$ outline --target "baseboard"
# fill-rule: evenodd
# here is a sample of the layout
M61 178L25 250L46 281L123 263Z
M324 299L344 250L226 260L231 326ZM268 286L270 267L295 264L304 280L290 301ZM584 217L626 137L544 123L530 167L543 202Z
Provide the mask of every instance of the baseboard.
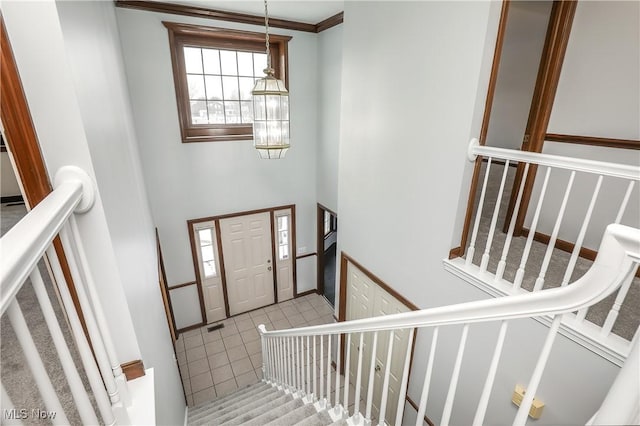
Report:
M184 422L184 426L188 426L188 413L189 409L188 404L185 408Z
M308 290L301 293L299 293L294 297L296 298L303 297L312 294L316 294L318 293L317 289L310 289L312 290Z

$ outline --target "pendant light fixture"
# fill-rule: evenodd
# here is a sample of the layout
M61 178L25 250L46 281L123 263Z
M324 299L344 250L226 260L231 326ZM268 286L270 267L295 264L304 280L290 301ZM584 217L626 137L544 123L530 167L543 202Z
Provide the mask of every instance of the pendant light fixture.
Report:
M267 67L263 72L267 75L257 81L252 92L253 102L253 126L254 146L262 159L276 159L283 158L290 146L289 121L289 94L283 82L274 76L274 70L271 66L271 58L269 44L269 32L267 0L265 0L265 20Z

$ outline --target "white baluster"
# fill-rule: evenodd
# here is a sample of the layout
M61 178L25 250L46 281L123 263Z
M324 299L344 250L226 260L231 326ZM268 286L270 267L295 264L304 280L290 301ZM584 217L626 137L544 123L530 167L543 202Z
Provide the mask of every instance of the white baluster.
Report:
M409 371L410 364L411 360L411 351L413 343L415 328L411 328L409 333L403 370L402 380L399 394L398 399L398 405L397 409L395 422L394 424L398 425L402 424L408 383Z
M604 177L601 174L598 179L591 199L584 219L569 262L562 280L561 286L566 286L568 283L573 273L582 245L592 214L601 186Z
M10 304L7 310L8 317L22 349L30 370L47 409L49 411L57 414L51 419L52 423L58 425L66 425L70 424L64 411L33 340L17 300L14 299Z
M355 395L354 404L354 421L359 424L360 408L360 402L362 367L362 363L364 348L364 343L363 339L365 334L361 332L360 337L358 349L358 361L356 377Z
M303 383L301 375L301 371L302 365L301 360L300 341L301 337L295 337L296 345L296 367L297 383L298 383L297 390L298 394L302 394L303 390Z
M1 389L0 401L1 405L0 407L2 414L2 424L4 425L11 426L22 425L20 418L19 420L20 414L19 409L15 408L15 407L10 398L3 385L2 384ZM12 413L14 415L9 415L8 413Z
M313 339L313 365L312 372L313 376L312 381L312 387L313 399L315 400L318 394L317 391L317 366L316 345L316 336L314 335L312 341Z
M320 340L320 372L319 377L320 375L319 388L319 399L320 405L323 409L325 406L325 402L323 392L324 394L324 364L322 359L324 352L323 348L323 344L324 336L319 336Z
M116 420L112 410L110 401L97 366L90 346L88 342L69 290L56 253L52 246L47 249L47 257L57 285L59 295L65 308L66 313L83 366L103 421L104 425L114 425ZM85 318L91 315L91 311L89 310L84 312Z
M343 406L347 417L349 416L349 406L348 402L349 398L350 364L351 337L351 333L350 332L347 336L346 350L345 365L345 375L344 398L344 402Z
M619 289L612 307L608 314L604 324L600 332L601 336L607 336L611 331L619 314L620 309L624 301L632 283L636 273L637 267L631 269L626 275L620 288Z
M509 220L510 224L500 260L496 271L495 278L496 282L502 279L506 266L506 261L512 240L515 227L516 219L518 215L520 207L523 192L528 174L529 167L530 163L525 163L524 173L523 174L512 216Z
M54 311L37 265L31 273L30 277L33 287L41 308L59 357L79 414L84 424L98 424L98 421L86 391L67 345Z
M526 392L518 410L513 425L525 425L530 408L536 393L541 378L547 363L551 349L561 322L562 315L555 315L552 323L548 332L535 368L527 388L526 387Z
M545 177L536 209L529 233L522 256L519 268L518 268L514 282L514 289L520 288L524 277L525 268L531 248L538 221L549 179L551 168L547 166Z
M311 337L307 336L306 340L307 356L306 358L307 376L306 384L307 388L307 394L311 399L311 372L310 351L311 351L310 344L310 338Z
M619 224L617 223L621 223L622 218L626 210L626 209L630 196L635 184L635 181L629 181L629 183L626 191L624 196L614 223Z
M474 226L470 243L467 253L465 262L466 266L470 266L472 262L475 251L475 244L477 236L482 213L485 196L490 170L492 159L490 156L488 160L484 178L483 185L478 206L476 213Z
M376 364L378 332L375 331L373 336L372 351L370 366L366 407L365 416L367 420L371 420L371 414L372 406L375 375Z
M473 421L473 425L478 426L482 426L491 393L497 370L498 365L502 351L506 334L508 324L507 321L502 321L500 328L496 345L483 390L481 396L475 416Z
M424 416L425 416L431 379L432 375L435 356L439 334L439 327L435 327L433 333L427 367L423 383L423 387L417 415L416 426L422 426Z
M563 218L574 180L576 172L572 170L569 180L560 209L557 216L549 243L548 244L538 277L536 280L533 291L537 291L542 289L547 271L555 245Z
M384 426L386 419L385 420L386 413L388 394L390 374L391 363L392 361L393 347L395 335L395 331L390 329L389 335L388 346L383 384L382 391L380 408L379 417L379 425Z
M278 338L278 343L277 347L279 364L279 379L280 385L282 389L286 389L286 379L284 353L284 340L283 336Z
M453 406L460 370L468 333L469 325L465 323L462 333L456 358L449 388L445 402L441 423L443 426L447 426L449 423Z
M120 393L114 376L113 371L101 332L95 316L95 305L89 301L83 283L83 276L79 268L79 264L75 259L79 255L72 241L68 224L61 229L60 236L66 253L68 254L67 259L70 272L73 280L76 285L76 291L80 305L84 313L85 323L90 337L90 341L101 375L103 381L111 402L112 408L117 419L118 423L130 423L127 418L128 414L120 398Z
M75 244L79 261L79 270L85 280L81 282L85 284L93 307L97 325L100 332L112 371L113 376L115 379L118 391L117 397L128 407L132 404L126 378L119 363L111 333L108 327L105 314L98 294L96 288L80 235L74 215L69 217L70 232Z
M295 387L292 364L292 350L291 345L292 347L291 337L286 338L287 343L286 350L286 356L285 356L287 364L287 379L288 377L287 383L290 390Z
M480 268L482 272L486 271L490 258L490 251L494 235L499 212L508 170L509 168L509 160L505 161L504 169L500 186L497 196L496 203L494 209L493 216L491 221L490 228L481 262Z
M326 392L326 404L330 405L331 401L330 400L331 375L331 356L332 336L328 334L327 339L327 369Z
M340 369L341 365L342 343L342 336L339 334L336 335L337 341L337 346L336 369L335 392L335 397L334 414L341 417L340 402Z

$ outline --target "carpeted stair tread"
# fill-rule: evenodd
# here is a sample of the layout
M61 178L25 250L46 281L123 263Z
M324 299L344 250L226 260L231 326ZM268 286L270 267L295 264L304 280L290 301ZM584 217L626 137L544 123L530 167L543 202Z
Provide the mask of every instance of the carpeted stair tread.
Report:
M296 423L295 422L295 426L324 426L329 425L333 423L333 421L327 411L323 410L317 413L316 410L311 404L304 407L312 407L314 414Z
M248 397L272 387L264 382L259 382L259 383L247 386L237 390L230 394L198 405L189 409L189 415L195 415L201 412L217 408L232 399L240 397L241 398Z
M260 413L263 412L265 405L269 405L276 401L286 402L286 400L281 400L287 395L282 391L272 388L271 390L263 394L258 394L255 399L244 399L223 409L211 412L206 415L195 420L198 424L216 424L218 425L238 417L256 410Z
M267 404L262 403L255 407L250 407L242 408L231 414L223 419L219 419L215 424L226 426L239 425L244 425L256 418L260 417L267 412L273 410L279 411L290 402L294 401L292 396L289 394L282 394L282 391L278 391L278 398L272 400ZM301 403L303 401L297 400ZM257 423L261 425L263 423Z
M219 403L215 400L210 403L211 405L202 410L201 410L194 414L190 413L189 416L190 421L198 421L205 417L209 417L215 413L217 417L230 411L230 408L235 409L240 406L256 401L271 395L277 389L267 386L256 392L252 392L249 394L244 394L240 391L234 392L233 397L227 399Z
M303 405L290 412L287 413L280 417L265 424L264 426L272 426L293 425L310 417L314 416L317 412L315 408L312 404L303 404ZM321 423L315 423L313 424L321 425Z
M277 420L303 406L304 402L300 399L293 399L283 404L271 405L268 407L264 407L264 409L260 415L249 420L241 421L241 423L232 423L235 424L241 424L247 426L262 426L270 422ZM286 422L281 422L280 425L286 425Z
M344 426L348 425L347 421L345 420L339 420L335 422L330 424L329 426Z

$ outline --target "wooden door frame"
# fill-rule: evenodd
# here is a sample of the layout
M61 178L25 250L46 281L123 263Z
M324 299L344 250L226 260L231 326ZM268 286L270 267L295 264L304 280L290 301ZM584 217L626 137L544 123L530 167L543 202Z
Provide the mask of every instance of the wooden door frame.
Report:
M3 18L0 13L0 87L2 87L2 96L0 96L0 116L6 137L5 143L12 156L16 169L16 176L20 181L24 194L24 201L29 209L33 208L52 192L52 188L41 151L39 141L31 115ZM53 241L53 245L74 305L87 340L91 346L91 341L64 250L60 239L57 235Z
M341 250L340 255L340 282L339 301L338 322L342 322L346 321L347 284L348 277L347 273L348 263L350 263L364 273L369 279L388 293L393 297L412 311L420 310L420 308L394 289L368 269L363 266L352 257ZM341 344L340 359L341 369L340 373L344 375L345 359L345 336L341 334ZM416 337L417 339L417 328L413 336L408 377L410 379L413 365ZM410 398L407 391L404 401L416 408L417 404ZM425 414L424 419L430 426L435 425Z
M169 293L169 288L167 282L166 274L163 257L159 235L158 229L155 228L159 274L159 283L168 326L173 344L177 339L178 335L178 331L175 325L175 318L172 304Z
M317 294L324 296L324 262L325 264L324 255L324 242L325 238L324 229L324 215L326 211L337 219L337 213L325 206L317 202L317 245L316 249L317 257L317 283L316 290Z
M530 136L524 138L522 150L526 151L541 152L559 79L578 0L554 0L548 26L527 124L525 134ZM510 0L503 0L486 100L479 139L479 145L485 145L491 114L508 20ZM468 197L463 229L459 246L452 249L449 254L449 259L464 256L470 230L476 193L479 183L482 158L478 157L475 162ZM515 236L522 235L522 229L535 178L536 167L532 165L529 170L516 223ZM524 168L520 163L517 168L504 227L505 233L509 226L509 220L513 213L515 203Z
M273 261L272 268L274 292L274 303L278 303L277 278L275 263L276 250L275 243L275 228L274 217L275 211L291 209L291 249L293 276L293 298L297 297L297 278L296 259L295 255L296 251L296 221L295 204L286 205L233 213L207 217L187 220L187 226L189 237L197 289L198 293L202 322L177 331L186 331L189 329L196 328L207 324L206 312L202 280L200 273L199 264L197 258L195 238L193 232L193 225L204 222L214 222L217 242L218 256L226 315L227 319L231 317L228 300L226 273L224 265L224 254L222 246L220 226L220 220L249 215L263 213L269 213L270 221L271 242Z

